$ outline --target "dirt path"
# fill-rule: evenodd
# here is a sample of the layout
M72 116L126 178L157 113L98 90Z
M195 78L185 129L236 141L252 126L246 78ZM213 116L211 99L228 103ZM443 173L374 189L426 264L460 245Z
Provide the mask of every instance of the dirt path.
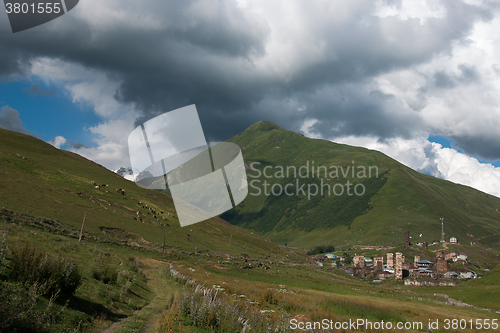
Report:
M121 319L120 320L115 322L108 328L101 333L113 333L115 328L116 328L116 326L120 324L120 323L126 319L126 317Z
M439 243L443 246L442 247L441 249L432 250L432 252L442 251L444 250L448 250L448 244L451 244L446 242L445 242L443 243Z
M141 309L136 311L130 316L114 323L102 333L142 332L145 333L150 333L154 332L154 328L156 323L161 316L163 310L167 308L171 301L179 293L169 284L164 272L168 271L169 263L152 259L142 259L141 262L144 266L143 271L147 279L148 286L153 292L155 296L150 303Z

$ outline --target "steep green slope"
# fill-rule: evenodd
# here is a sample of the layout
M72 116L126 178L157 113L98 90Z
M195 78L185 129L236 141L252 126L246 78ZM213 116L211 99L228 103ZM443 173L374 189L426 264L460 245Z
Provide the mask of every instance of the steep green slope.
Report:
M285 130L270 122L263 121L253 125L244 132L230 140L242 148L249 178L249 196L238 207L220 216L231 223L256 232L279 243L302 247L325 244L341 244L348 246L361 244L380 245L397 245L403 243L403 231L409 229L413 242L440 240L441 227L439 218L445 217L445 237L456 236L461 243L480 242L489 247L499 247L500 223L500 199L468 187L419 173L379 152L322 140L306 138L299 134ZM320 189L315 196L315 183L318 189L324 186L323 196ZM342 185L345 189L342 195L334 195L333 190L340 194ZM349 196L346 187L347 182L351 183ZM357 184L362 184L357 187L359 196L353 192ZM288 196L283 190L288 183L288 189ZM325 183L330 185L330 196ZM297 190L303 185L303 191ZM302 166L302 174L298 172ZM297 174L293 174L294 167Z
M143 189L99 165L73 153L57 149L46 143L31 136L0 129L0 208L5 208L0 213L2 219L12 221L23 219L20 215L57 221L57 225L66 226L70 229L79 231L85 214L86 214L84 231L103 238L113 228L123 229L135 234L133 241L141 241L161 245L165 234L167 246L181 250L193 252L195 241L198 252L217 251L236 254L245 253L252 255L267 255L271 252L280 250L276 245L262 240L255 236L218 218L213 219L188 227L180 228L171 197L157 191Z

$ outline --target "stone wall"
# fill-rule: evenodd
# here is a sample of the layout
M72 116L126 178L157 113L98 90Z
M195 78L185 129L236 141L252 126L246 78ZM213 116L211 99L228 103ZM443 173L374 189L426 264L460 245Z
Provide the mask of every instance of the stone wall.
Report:
M456 285L454 281L439 281L427 280L409 279L405 279L404 283L405 285L416 286L448 286L455 287Z

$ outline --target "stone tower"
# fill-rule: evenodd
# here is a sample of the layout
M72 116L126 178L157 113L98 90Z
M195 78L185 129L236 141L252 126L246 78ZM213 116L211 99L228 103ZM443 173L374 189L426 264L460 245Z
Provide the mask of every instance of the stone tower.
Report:
M448 272L450 268L450 267L449 263L445 260L438 260L436 264L436 271L438 275L442 275Z
M436 259L437 261L442 260L444 260L444 256L442 251L437 251L436 254Z
M414 260L414 266L417 266L417 262L421 261L420 260L420 256L419 255L415 255Z
M400 252L396 252L395 274L395 279L401 281L403 278L403 266L405 258L403 254Z
M355 267L357 267L361 268L365 267L365 258L363 254L364 253L356 253L353 259L353 263Z
M405 231L404 234L404 246L405 248L410 246L410 244L409 231Z
M383 261L384 257L381 255L377 255L374 259L374 270L378 272L384 271L383 270Z
M387 253L387 268L393 268L394 266L394 262L393 257L394 257L393 253Z

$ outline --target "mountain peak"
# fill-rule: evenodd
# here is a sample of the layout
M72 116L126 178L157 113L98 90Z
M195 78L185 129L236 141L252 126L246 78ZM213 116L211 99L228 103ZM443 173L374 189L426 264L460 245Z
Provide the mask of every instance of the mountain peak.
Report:
M260 121L256 123L255 123L249 127L246 131L252 131L252 132L257 130L263 132L268 132L274 130L286 131L282 128L274 123L270 121Z

